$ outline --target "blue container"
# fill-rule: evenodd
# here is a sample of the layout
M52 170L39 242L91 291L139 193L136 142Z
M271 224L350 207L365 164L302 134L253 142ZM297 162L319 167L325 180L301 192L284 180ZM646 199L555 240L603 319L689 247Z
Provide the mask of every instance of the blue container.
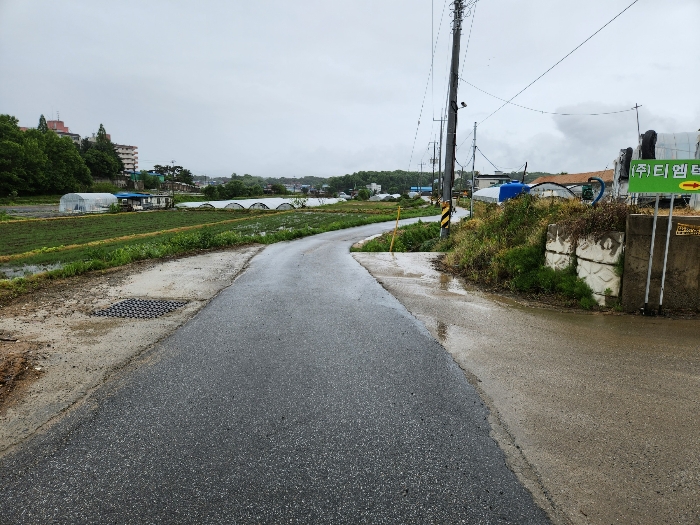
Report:
M515 197L520 194L525 193L529 193L530 187L526 184L518 182L509 182L511 183L504 184L500 186L499 203Z

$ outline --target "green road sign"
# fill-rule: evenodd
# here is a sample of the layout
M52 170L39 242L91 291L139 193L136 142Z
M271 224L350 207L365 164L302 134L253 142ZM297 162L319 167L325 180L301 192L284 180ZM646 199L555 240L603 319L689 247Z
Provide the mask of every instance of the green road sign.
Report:
M653 193L676 194L700 193L700 160L632 160L630 168L628 193Z

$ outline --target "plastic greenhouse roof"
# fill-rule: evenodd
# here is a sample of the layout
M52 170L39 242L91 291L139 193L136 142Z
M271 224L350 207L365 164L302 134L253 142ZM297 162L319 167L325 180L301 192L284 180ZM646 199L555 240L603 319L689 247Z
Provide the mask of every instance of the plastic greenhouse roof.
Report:
M113 194L109 193L70 193L63 196L64 197L71 195L76 195L81 198L90 200L91 199L111 199L115 197Z
M294 199L284 198L264 198L262 199L241 199L214 201L198 202L185 202L177 204L176 207L183 208L188 208L211 207L221 209L228 207L233 207L230 205L238 205L246 210L252 207L259 207L263 205L268 209L273 210L283 205L289 205L295 208ZM334 204L340 201L338 198L309 198L305 200L305 206L312 207L328 204Z

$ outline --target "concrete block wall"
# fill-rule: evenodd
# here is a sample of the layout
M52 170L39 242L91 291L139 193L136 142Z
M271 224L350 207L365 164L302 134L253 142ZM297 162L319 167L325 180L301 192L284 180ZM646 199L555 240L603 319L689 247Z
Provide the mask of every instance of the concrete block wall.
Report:
M615 268L624 252L625 232L609 232L598 239L591 237L579 239L575 251L577 262L577 273L593 290L594 297L599 304L606 305L606 290L610 297L616 298L620 296L622 281ZM570 264L574 250L574 242L570 235L559 225L553 224L548 227L546 251L546 265L551 268L558 269L564 269Z
M679 223L700 228L700 216L678 216L674 215L672 225L665 284L663 306L668 309L700 311L700 235L684 235L678 228ZM639 310L644 304L644 300L653 218L649 215L632 215L628 217L623 293L621 298L623 309L630 312ZM659 303L661 278L668 220L668 216L659 216L656 229L649 300L649 307L657 310Z

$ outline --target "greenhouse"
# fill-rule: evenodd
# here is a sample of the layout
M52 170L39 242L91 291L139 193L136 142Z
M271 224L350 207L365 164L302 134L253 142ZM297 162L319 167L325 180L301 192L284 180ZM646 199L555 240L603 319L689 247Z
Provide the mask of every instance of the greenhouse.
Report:
M177 208L205 208L228 209L287 210L306 207L313 207L340 202L342 200L335 198L306 198L302 199L286 198L264 198L262 199L246 199L198 202L184 202L176 205Z
M59 207L59 212L74 213L100 213L109 211L111 204L117 204L117 199L113 194L107 193L69 193L61 197Z

